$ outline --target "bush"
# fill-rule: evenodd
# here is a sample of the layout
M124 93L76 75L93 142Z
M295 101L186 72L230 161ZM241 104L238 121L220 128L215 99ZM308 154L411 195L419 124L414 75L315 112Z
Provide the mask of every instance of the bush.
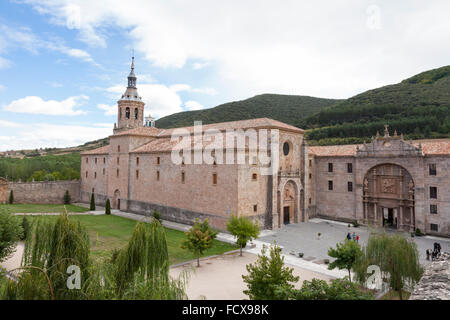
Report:
M353 223L352 223L355 228L360 226L359 225L359 224L357 220L354 220Z
M415 233L415 235L419 236L423 236L424 235L420 229L418 228L416 228Z
M162 223L161 214L158 210L155 209L152 213L152 217L161 223Z
M95 211L96 209L95 200L94 193L92 193L91 196L90 205L90 209L91 211Z
M16 242L19 241L22 236L23 232L20 222L16 217L12 215L8 212L4 210L0 210L0 262L1 262L10 256L15 250Z
M69 204L71 203L71 197L68 190L67 189L64 195L64 204L68 205Z
M14 199L13 190L11 190L10 193L9 200L9 204L13 204L14 203Z
M21 240L26 240L29 236L31 232L31 226L26 215L24 215L22 220L22 224L23 233L21 237Z
M105 209L105 213L106 215L110 215L111 213L111 209L110 200L108 199L106 200Z

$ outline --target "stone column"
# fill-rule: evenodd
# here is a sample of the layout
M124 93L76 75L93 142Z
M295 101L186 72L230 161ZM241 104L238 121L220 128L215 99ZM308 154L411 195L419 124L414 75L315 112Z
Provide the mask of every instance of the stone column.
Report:
M378 219L378 207L376 201L374 204L374 221L377 226L379 224Z
M403 206L400 206L400 210L399 208L400 211L398 220L400 223L400 229L402 229L403 231L404 227L404 217Z

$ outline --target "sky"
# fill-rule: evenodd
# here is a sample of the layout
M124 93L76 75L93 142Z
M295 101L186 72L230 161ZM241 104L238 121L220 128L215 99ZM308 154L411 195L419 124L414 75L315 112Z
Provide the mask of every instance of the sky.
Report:
M111 135L117 115L117 101L125 90L132 56L134 51L139 93L146 104L146 113L158 118L182 111L203 109L265 93L304 95L328 98L347 98L370 89L398 82L420 72L450 64L450 0L419 1L413 0L384 1L346 0L337 1L263 0L190 0L157 0L0 0L0 151L11 150L74 146Z

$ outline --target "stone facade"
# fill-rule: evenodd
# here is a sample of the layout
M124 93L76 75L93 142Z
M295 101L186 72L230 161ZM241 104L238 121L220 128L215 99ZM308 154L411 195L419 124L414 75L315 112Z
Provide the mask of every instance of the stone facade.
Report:
M450 220L450 140L414 142L405 142L401 136L390 136L386 129L385 135L374 138L370 144L320 147L309 147L310 166L315 176L309 184L312 195L308 211L310 215L351 222L356 220L360 223L389 226L406 231L413 231L417 228L426 233L448 236Z
M9 182L9 190L12 190L14 195L14 203L37 204L62 204L64 195L67 189L71 197L71 202L76 202L80 200L80 183L77 179L73 181L56 181L34 182ZM9 198L9 191L7 193Z

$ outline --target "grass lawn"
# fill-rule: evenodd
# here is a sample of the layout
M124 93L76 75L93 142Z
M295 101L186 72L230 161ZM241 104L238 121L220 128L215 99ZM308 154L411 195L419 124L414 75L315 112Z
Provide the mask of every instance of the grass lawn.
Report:
M113 249L119 249L125 246L131 237L134 228L137 222L133 220L112 215L90 216L71 216L70 219L77 220L81 222L88 230L91 242L91 252L94 259L104 259L109 258ZM180 247L182 241L185 237L184 232L165 228L169 255L169 260L170 264L175 264L194 259L196 258L188 251ZM237 247L230 244L215 240L212 248L205 252L204 256L209 256L223 253L232 250L237 249ZM30 219L56 219L56 216L35 216Z
M3 204L5 205L0 205L0 210L5 209L12 213L60 213L64 212L64 204L11 204L13 205L7 204ZM66 205L67 211L71 213L77 213L86 212L90 210L79 206L73 205Z

